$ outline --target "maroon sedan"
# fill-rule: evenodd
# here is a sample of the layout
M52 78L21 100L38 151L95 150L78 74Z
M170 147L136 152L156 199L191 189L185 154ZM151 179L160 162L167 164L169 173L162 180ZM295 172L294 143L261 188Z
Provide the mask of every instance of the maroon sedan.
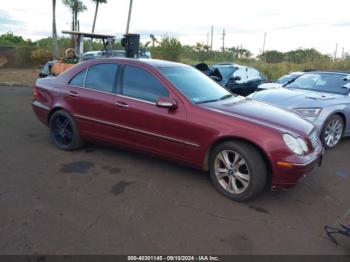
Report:
M73 150L82 146L84 141L99 142L123 146L147 152L210 172L211 179L216 189L231 199L238 201L248 200L262 192L265 187L284 189L292 187L319 162L323 148L315 132L313 125L291 112L246 98L234 95L194 68L181 64L155 60L117 59L96 59L81 63L54 78L38 79L34 87L33 109L38 118L49 127L50 136L57 147L64 150Z

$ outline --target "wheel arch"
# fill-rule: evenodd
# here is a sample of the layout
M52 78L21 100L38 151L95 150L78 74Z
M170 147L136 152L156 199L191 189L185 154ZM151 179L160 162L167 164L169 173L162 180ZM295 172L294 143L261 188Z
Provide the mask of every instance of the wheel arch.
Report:
M63 107L57 106L53 108L52 108L48 115L47 122L48 124L49 122L51 117L56 111L60 110L64 110Z
M205 156L203 163L203 170L208 171L209 169L209 165L210 155L214 148L223 143L230 141L238 141L246 143L252 146L258 150L262 156L266 164L268 173L268 178L270 182L272 178L272 165L269 159L268 155L265 150L263 150L260 146L253 142L247 139L240 137L230 136L226 136L220 138L210 145L207 150Z
M344 129L343 132L345 131L347 124L347 120L345 114L342 112L335 112L334 115L338 115L341 119L342 118L344 124L343 129Z

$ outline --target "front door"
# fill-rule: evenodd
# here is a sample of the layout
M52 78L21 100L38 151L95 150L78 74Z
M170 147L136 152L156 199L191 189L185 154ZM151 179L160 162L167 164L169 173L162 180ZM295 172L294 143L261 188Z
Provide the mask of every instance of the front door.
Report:
M155 153L162 154L173 158L186 159L184 152L189 146L184 138L181 131L186 125L186 110L184 106L176 96L152 73L140 67L128 65L126 65L123 72L121 89L115 100L117 110L116 117L116 121L117 127L124 133L123 138L125 142ZM161 108L156 105L156 100L161 97L171 97L178 101L178 108L175 110L170 110L166 108Z

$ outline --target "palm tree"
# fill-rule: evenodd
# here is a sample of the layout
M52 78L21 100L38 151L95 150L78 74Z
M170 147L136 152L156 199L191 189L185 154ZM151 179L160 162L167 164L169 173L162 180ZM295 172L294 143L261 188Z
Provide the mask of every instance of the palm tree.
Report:
M93 23L92 29L92 33L94 33L95 29L96 21L98 12L99 4L106 3L107 3L107 0L93 0L91 1L95 2L96 6L95 7L95 13Z
M52 0L52 9L53 13L52 30L52 52L54 57L57 58L58 58L59 54L59 50L57 37L56 20L56 0Z
M84 4L82 0L62 0L64 5L71 9L72 15L72 31L79 30L78 25L78 15L79 13L84 11L88 9L87 8Z

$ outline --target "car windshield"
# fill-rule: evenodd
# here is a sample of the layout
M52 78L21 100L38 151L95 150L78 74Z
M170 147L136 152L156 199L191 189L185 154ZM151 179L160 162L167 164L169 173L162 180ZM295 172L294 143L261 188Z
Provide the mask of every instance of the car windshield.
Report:
M233 74L238 68L233 66L221 66L215 65L211 67L214 69L218 69L223 78L226 79L230 78Z
M225 89L207 76L195 69L190 67L161 67L159 69L170 82L187 98L193 103L197 104L204 103L212 102L227 98L233 95Z
M346 95L350 91L342 86L350 82L347 80L343 80L346 76L345 74L325 73L310 73L308 74L304 74L285 86L286 88L299 89L309 90L313 91L340 94Z
M283 85L286 84L291 81L298 77L300 75L294 74L287 74L289 75L285 75L281 77L277 80L277 83L279 83Z

